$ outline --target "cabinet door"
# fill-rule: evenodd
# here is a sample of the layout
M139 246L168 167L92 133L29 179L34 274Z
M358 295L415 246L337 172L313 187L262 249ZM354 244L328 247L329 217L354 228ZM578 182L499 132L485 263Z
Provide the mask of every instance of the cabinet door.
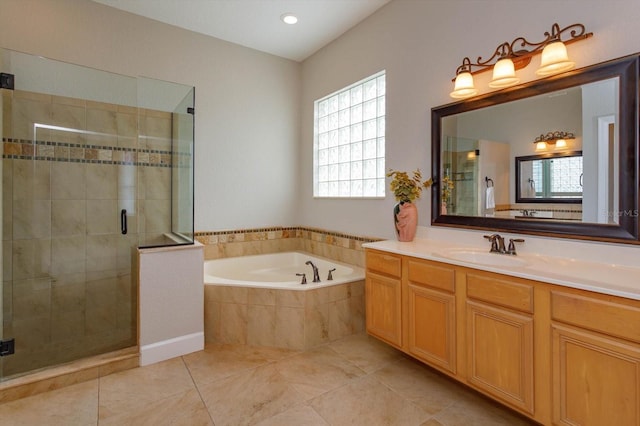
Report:
M481 389L514 407L533 415L533 319L531 315L516 313L508 310L467 300L467 347L469 383Z
M596 333L553 324L553 424L568 425L640 425L640 350L637 346Z
M408 299L409 303L408 316L409 339L408 348L411 354L428 363L442 368L452 373L456 373L455 362L455 299L454 295L430 289L420 286L408 284Z
M366 322L367 330L370 334L374 335L399 348L402 348L401 304L401 279L388 277L370 272L367 272L365 291L366 309Z

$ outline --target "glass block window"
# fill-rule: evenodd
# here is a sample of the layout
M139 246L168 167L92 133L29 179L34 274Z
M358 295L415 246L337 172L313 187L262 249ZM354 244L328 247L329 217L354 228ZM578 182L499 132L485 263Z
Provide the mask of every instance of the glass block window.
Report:
M385 197L385 75L383 71L319 100L314 102L314 197Z
M582 156L574 156L572 157L564 157L552 159L539 160L533 162L533 171L532 176L537 197L550 198L580 198L582 194L583 165Z
M551 187L550 189L552 197L582 197L582 183L583 167L582 156L576 156L574 157L569 157L556 159L551 161L550 169L551 179Z

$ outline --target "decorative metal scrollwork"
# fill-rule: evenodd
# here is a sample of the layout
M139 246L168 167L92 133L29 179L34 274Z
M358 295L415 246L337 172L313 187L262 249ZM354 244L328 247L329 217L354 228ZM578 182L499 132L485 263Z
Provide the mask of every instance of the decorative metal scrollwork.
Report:
M462 72L467 71L473 74L480 73L491 69L499 59L510 58L514 63L515 69L523 68L529 64L532 56L542 51L546 45L552 42L561 41L565 44L569 44L573 42L591 37L594 34L591 32L587 33L584 25L579 23L573 24L561 29L558 23L554 23L551 28L551 32L544 32L545 39L537 43L529 41L523 37L518 37L511 42L505 42L499 45L489 59L483 61L482 56L478 56L476 62L471 62L468 56L464 58L461 65L456 70L456 75Z

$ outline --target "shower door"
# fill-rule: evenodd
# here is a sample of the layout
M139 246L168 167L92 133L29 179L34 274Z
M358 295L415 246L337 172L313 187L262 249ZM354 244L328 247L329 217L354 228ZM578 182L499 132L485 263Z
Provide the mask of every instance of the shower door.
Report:
M2 320L0 334L0 381L41 368L137 345L137 285L134 262L137 247L193 244L193 127L194 87L147 78L129 77L0 49L0 85L9 87L0 89L2 108L0 129L3 150L2 169Z
M138 112L136 106L136 79L0 49L1 57L1 72L14 75L14 88L2 89L3 182L2 205L3 242L2 341L13 341L15 353L0 357L2 381L41 368L136 345L137 341L137 289L132 278L132 251L137 245L137 170Z

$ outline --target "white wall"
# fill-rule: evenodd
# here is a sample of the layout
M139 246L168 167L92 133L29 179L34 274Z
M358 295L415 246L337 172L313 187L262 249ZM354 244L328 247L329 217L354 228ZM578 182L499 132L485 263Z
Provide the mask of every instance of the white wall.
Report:
M302 137L299 163L312 165L312 121L314 100L382 69L386 69L387 95L386 145L387 167L410 171L417 167L430 174L430 109L453 101L448 94L453 88L451 80L465 55L473 59L478 56L489 57L500 43L523 36L532 41L540 41L555 21L562 27L575 23L583 23L595 37L568 46L569 53L579 68L638 51L640 8L637 0L543 0L539 1L511 0L434 0L430 1L394 0L359 25L304 62L302 72ZM383 200L320 200L312 198L312 173L303 169L300 198L302 224L347 232L390 238L394 238L391 211L395 201L391 193ZM421 227L430 223L430 198L427 192L418 203ZM522 82L534 80L536 65L532 65L518 72ZM490 72L476 78L476 86L487 88Z
M0 7L0 47L132 76L143 76L196 86L195 171L195 229L200 231L293 224L297 223L296 210L291 208L296 202L299 124L300 64L223 41L163 24L86 0L2 0Z

